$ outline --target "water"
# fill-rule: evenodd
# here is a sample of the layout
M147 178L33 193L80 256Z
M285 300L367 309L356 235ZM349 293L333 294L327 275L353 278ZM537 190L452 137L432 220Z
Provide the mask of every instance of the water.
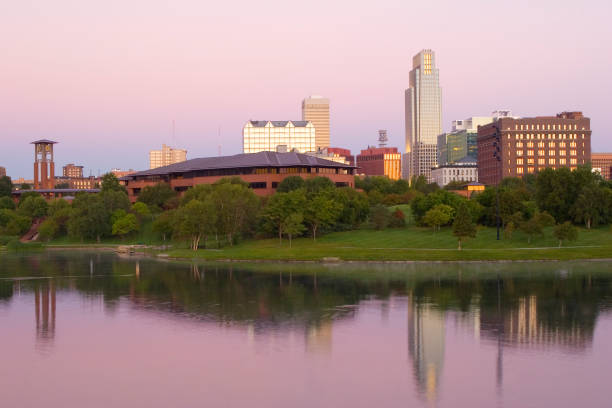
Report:
M362 265L233 265L209 266L118 256L110 253L48 252L32 254L0 254L0 406L5 407L530 407L609 407L609 373L612 363L612 264L603 262L380 266Z

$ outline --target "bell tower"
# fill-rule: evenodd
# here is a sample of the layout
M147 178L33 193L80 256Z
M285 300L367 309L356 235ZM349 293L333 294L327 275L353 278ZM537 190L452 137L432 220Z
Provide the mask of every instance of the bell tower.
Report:
M34 177L34 189L53 189L55 185L54 176L54 164L53 145L58 143L50 140L43 139L30 143L35 145Z

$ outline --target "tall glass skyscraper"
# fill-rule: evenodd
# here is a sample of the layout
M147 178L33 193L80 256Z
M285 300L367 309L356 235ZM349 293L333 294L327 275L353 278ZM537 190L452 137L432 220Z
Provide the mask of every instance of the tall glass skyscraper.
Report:
M409 74L409 87L405 92L405 150L402 173L404 178L409 179L413 176L424 175L431 183L431 168L437 165L437 137L442 133L441 102L441 90L439 84L439 74L435 62L435 53L431 50L423 50L413 57L413 68Z

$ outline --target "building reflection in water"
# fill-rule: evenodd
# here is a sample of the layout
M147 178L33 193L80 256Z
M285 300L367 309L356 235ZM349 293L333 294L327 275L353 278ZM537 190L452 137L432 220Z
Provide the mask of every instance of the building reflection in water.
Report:
M52 345L55 334L56 310L56 293L54 281L49 280L49 282L44 284L35 286L34 290L35 304L36 337L37 345L44 347L42 348Z
M430 303L417 303L410 294L408 304L408 352L413 365L414 375L418 392L431 403L436 400L439 387L439 382L444 363L445 343L445 314Z

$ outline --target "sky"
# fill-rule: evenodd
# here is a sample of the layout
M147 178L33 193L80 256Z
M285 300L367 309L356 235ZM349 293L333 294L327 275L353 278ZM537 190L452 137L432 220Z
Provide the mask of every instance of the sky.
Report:
M609 113L609 96L612 91L612 25L609 20L612 4L605 0L513 0L437 0L421 1L399 0L314 0L298 2L287 0L227 0L219 3L196 0L41 0L0 1L0 163L13 178L32 178L33 147L28 143L43 138L55 140L56 169L70 162L85 166L85 173L96 175L114 168L147 169L149 152L165 143L188 150L188 158L241 153L242 127L247 120L301 120L301 100L310 94L322 95L331 99L331 145L349 148L355 153L377 142L377 129L387 129L391 145L404 149L404 96L413 55L426 47L435 50L442 90L443 128L449 130L452 120L488 115L495 109L510 109L519 116L553 115L565 110L581 110L591 119L593 151L612 151L612 117Z

